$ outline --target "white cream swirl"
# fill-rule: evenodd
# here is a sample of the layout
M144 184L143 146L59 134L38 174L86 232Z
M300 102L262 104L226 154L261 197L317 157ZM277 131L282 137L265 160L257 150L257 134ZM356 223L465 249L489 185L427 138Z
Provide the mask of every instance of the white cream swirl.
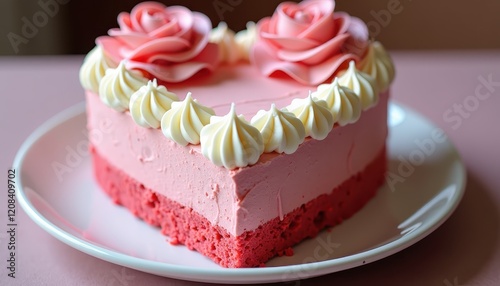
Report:
M274 151L281 153L290 154L295 152L300 144L305 140L305 129L301 121L293 113L286 111L281 111L276 108L275 104L272 104L270 111L261 110L251 119L251 124L259 130L262 135L264 144L264 152L269 153Z
M380 91L386 91L394 79L395 75L395 70L394 65L392 60L388 54L385 50L381 43L377 42L371 43L365 56L362 61L357 64L358 68L362 71L372 76L376 81L378 87Z
M218 26L211 31L209 40L213 43L218 44L219 49L220 61L222 63L235 64L240 58L238 46L235 40L235 35L234 31L230 30L225 22L220 22Z
M82 87L95 93L99 93L99 86L100 82L105 75L107 68L114 68L117 66L105 55L101 46L96 46L87 54L81 67L79 73L79 77Z
M291 105L286 108L295 115L303 123L306 132L306 136L309 136L317 140L321 140L325 139L333 127L334 123L333 115L328 108L326 102L322 100L314 101L311 92L306 99L294 99Z
M339 85L338 78L335 78L332 84L321 84L312 95L314 99L324 100L332 113L334 118L334 122L338 123L341 127L347 124L356 122L359 118L361 114L362 108L361 102L358 96L350 89L344 86Z
M251 49L255 42L257 38L257 31L256 24L253 22L248 22L246 25L247 29L236 33L235 38L236 42L238 46L241 58L246 60L248 61L250 57L250 53Z
M378 101L379 97L379 93L377 84L374 78L366 73L362 72L357 69L354 61L351 61L347 70L339 78L339 84L347 87L355 92L359 97L361 101L363 109L364 110L368 109L374 106Z
M108 69L105 75L100 82L99 93L101 100L108 106L118 111L123 112L129 108L130 97L149 81L138 71L130 71L126 69L124 61L122 61L116 69Z
M175 94L169 91L162 85L158 86L156 79L149 81L146 86L142 87L131 96L129 107L130 113L134 121L140 126L148 128L159 128L162 117L171 107L172 102L180 100Z
M161 121L161 126L163 134L168 138L183 146L190 144L200 144L200 133L202 128L210 123L210 119L215 113L212 109L199 104L197 101L192 99L191 93L188 93L185 99L181 102L173 102L170 110L165 113Z
M260 156L264 150L264 145L262 137L258 129L246 122L243 116L236 116L235 107L233 102L230 112L226 116L220 117L215 116L211 117L210 123L201 129L200 138L202 154L217 166L223 166L228 169L243 167L254 164L258 161Z

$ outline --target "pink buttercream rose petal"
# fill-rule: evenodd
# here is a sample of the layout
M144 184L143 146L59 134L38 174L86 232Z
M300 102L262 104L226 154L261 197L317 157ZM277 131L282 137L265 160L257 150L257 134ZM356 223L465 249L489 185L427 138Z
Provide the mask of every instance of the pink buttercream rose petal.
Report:
M340 52L343 46L345 41L349 38L349 34L344 34L333 38L329 41L324 44L312 49L304 51L295 51L281 50L277 51L277 55L279 59L292 62L302 62L308 65L316 65L320 63L330 57L336 53Z
M191 40L191 30L196 26L200 27L201 26L207 27L207 22L211 30L211 23L207 16L203 14L195 12L192 12L188 9L184 7L180 6L173 6L168 8L168 14L170 18L175 19L177 25L179 30L175 35L189 41Z
M162 4L153 2L145 2L134 7L130 14L126 13L120 14L118 20L121 29L113 29L109 31L110 37L101 37L97 39L97 44L101 46L114 62L126 61L128 66L143 70L147 74L152 74L166 81L179 81L187 79L202 69L213 69L219 61L219 50L217 45L208 43L210 32L212 28L210 20L204 14L192 12L188 8L177 6L167 7ZM164 72L170 75L160 75Z
M136 31L134 27L132 25L130 18L130 14L125 12L121 12L118 16L118 23L120 28L118 29L125 33L137 32L141 32L142 34L142 31Z
M347 33L349 32L349 28L351 24L352 18L349 14L342 12L336 12L334 16L335 28L335 35Z
M145 33L151 32L146 29L148 27L143 27L143 17L148 14L153 15L157 13L160 14L164 13L166 6L160 3L156 2L142 2L133 8L130 14L130 20L132 25L136 30Z
M264 19L259 22L261 32L260 36L265 40L275 46L279 48L286 48L293 51L300 51L313 48L319 45L321 43L316 41L305 38L289 37L284 37L268 32L270 23L269 19Z
M125 33L122 31L118 29L112 29L108 31L109 35L114 37L118 39L124 43L126 45L130 47L136 47L144 44L151 40L146 34L135 32L129 32Z
M258 31L258 37L251 54L251 59L264 75L270 76L281 72L302 83L309 84L319 84L332 77L348 60L358 60L363 54L368 43L368 31L366 25L359 19L350 17L347 13L334 12L335 4L334 0L305 0L298 4L292 3L284 3L279 6L271 18L262 20L257 27Z
M322 20L318 21L316 26L312 26L301 33L296 37L313 40L319 42L324 42L328 40L335 35L335 25L333 15L328 17L323 17Z
M317 14L320 15L319 19L315 22L311 24L303 31L296 36L300 38L305 38L319 42L323 42L327 41L332 38L335 34L336 25L334 21L334 13L335 3L332 1L318 1L314 0L312 1L304 1L304 9L309 10L314 9L318 10Z
M334 17L333 16L329 17L331 21L322 21L318 22L321 26L319 27L327 28L321 25L327 24L333 31L334 27L338 30L339 34L333 34L333 36L329 36L327 41L321 44L316 44L313 48L297 50L295 46L293 49L286 48L290 46L283 45L284 49L280 49L276 51L276 55L280 60L295 62L301 62L310 65L316 65L342 50L344 43L351 36L345 32L347 32L350 25L351 21L348 15L344 13L340 13ZM322 30L316 29L309 29L306 31L310 37L315 30L319 32ZM267 35L263 33L262 37L266 38ZM298 42L304 39L297 39L296 42ZM266 23L265 22L263 26L264 28Z
M288 38L276 37L271 34L262 34L262 38L278 48L286 48L291 51L301 51L311 49L319 45L319 43L308 39L294 38Z
M254 51L252 55L252 60L265 76L271 76L277 72L281 71L300 83L308 85L319 85L330 79L340 66L351 60L359 60L359 58L352 54L338 54L317 65L310 66L302 63L290 62L278 60L273 55L268 52L268 47L267 47L261 43L256 43L254 47Z
M141 20L141 26L144 30L145 32L150 33L164 26L171 21L167 18L165 14L161 13L144 13L141 17L140 22Z
M148 36L153 38L166 37L173 36L181 32L181 28L179 27L178 22L176 19L172 19L167 23L163 26L149 33L148 32Z
M151 37L164 37L171 36L175 34L179 37L189 40L190 36L189 32L193 25L194 20L193 13L185 7L175 6L168 8L161 4L153 2L145 2L136 6L133 10L131 14L127 13L121 13L118 18L120 28L124 33L131 32L138 32L149 35Z
M309 74L310 80L313 85L318 85L330 79L339 69L342 66L353 60L355 61L359 61L359 58L352 54L339 54L325 61L318 65L312 66L309 70Z
M158 64L130 61L126 62L126 67L130 69L135 69L142 70L150 74L154 77L165 82L181 82L191 77L203 69L213 70L218 62L218 55L219 49L216 44L209 43L202 52L190 61L187 62L175 63L168 65L158 65Z
M188 51L187 53L193 57L197 51L191 49L191 43L183 39L174 37L166 37L157 39L147 42L138 48L134 49L129 49L129 52L123 53L123 57L131 60L140 61L152 62L151 58L157 54L177 54L181 52ZM174 55L171 57L175 59Z
M206 26L201 26L202 21L196 21L192 31L192 38L190 42L191 46L189 50L177 52L178 53L155 53L150 55L149 61L156 61L160 60L164 61L177 62L188 61L201 52L202 52L208 43L209 39L209 33L210 29L206 30Z
M145 45L150 45L148 50L141 54L140 56L144 56L146 57L144 61L149 62L159 61L157 60L172 62L181 62L190 60L201 52L206 46L208 42L205 36L206 35L195 33L193 41L190 47L184 51L170 52L162 52L161 49L166 46L164 42L163 44L163 39L159 39L148 43ZM131 55L131 59L135 59L140 55L138 54ZM136 51L142 51L144 47L139 48L141 49L136 49Z
M299 5L294 3L285 2L280 4L277 9L275 14L272 19L276 21L273 25L275 28L275 33L276 33L282 36L289 37L297 36L299 34L310 26L310 23L306 22L298 21L291 16L298 10L300 11Z

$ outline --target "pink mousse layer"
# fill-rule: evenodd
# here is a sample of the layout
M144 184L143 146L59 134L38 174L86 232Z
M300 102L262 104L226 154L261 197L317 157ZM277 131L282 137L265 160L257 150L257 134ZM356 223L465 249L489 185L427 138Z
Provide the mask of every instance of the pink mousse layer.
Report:
M377 188L383 183L386 166L386 158L385 149L380 150L377 155L363 170L342 183L327 194L322 195L308 202L304 202L282 218L277 217L261 225L256 229L245 232L238 236L233 236L220 226L214 225L205 217L195 211L157 193L109 163L105 156L97 152L95 148L91 147L95 175L99 184L111 196L115 203L120 204L130 209L132 213L150 224L161 227L162 232L170 237L170 241L174 244L179 243L185 244L189 249L196 250L225 267L252 267L261 265L276 255L289 255L294 252L289 248L307 237L313 237L324 227L336 225L356 212L371 198L375 195Z
M299 206L330 192L340 184L363 170L385 147L387 132L387 111L388 93L380 94L380 104L364 112L358 122L342 127L335 127L324 141L307 140L292 155L264 154L256 165L234 170L229 170L216 166L201 154L199 146L180 146L164 137L161 130L146 129L135 124L128 113L119 113L105 106L96 94L87 91L88 128L91 134L90 141L98 153L104 155L109 164L115 166L148 189L152 190L174 202L191 209L208 220L213 225L224 229L233 236L238 236L276 218L283 218ZM192 90L200 89L192 95L205 105L213 107L221 106L222 102L229 102L233 99L241 104L236 110L250 117L256 112L254 104L245 104L245 98L253 98L268 109L277 96L284 98L280 105L285 106L299 90L304 93L305 86L300 88L294 83L264 78L247 67L237 68L233 67L234 75L225 74L230 78L212 85L203 80L199 81L208 85L202 88L194 81ZM182 99L180 91L189 87L173 86L171 90L176 91ZM215 108L219 115L224 115L222 110ZM231 100L220 95L223 91Z

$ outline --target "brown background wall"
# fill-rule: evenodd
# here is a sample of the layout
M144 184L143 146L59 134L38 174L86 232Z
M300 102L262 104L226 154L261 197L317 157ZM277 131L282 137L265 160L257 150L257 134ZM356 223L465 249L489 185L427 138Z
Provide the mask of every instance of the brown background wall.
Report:
M476 1L454 0L337 0L337 10L346 11L363 19L368 23L372 35L390 49L500 49L500 0L480 0ZM91 49L97 36L105 34L109 28L117 26L116 17L120 11L129 11L139 0L110 1L104 0L36 0L30 1L0 0L0 54L30 54L85 53ZM255 21L265 16L271 15L278 3L283 2L278 0L209 0L185 1L158 0L168 5L179 4L204 13L210 17L215 25L223 19L235 30L243 29L247 21ZM47 19L27 41L14 47L7 35L13 33L22 36L23 18L33 22L33 17L42 10L39 1L46 3L53 1L59 1L57 13L50 15ZM226 4L227 10L223 13L215 7Z

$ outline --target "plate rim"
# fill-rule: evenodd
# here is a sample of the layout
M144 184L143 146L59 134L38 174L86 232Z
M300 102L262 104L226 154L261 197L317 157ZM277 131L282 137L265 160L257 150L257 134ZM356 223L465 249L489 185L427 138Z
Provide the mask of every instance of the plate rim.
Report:
M32 146L50 131L70 120L85 113L85 102L81 102L58 113L50 118L34 130L24 141L17 152L14 160L13 167L16 171L16 196L22 208L29 217L33 221L44 230L60 241L76 249L94 257L122 266L153 274L179 279L200 282L225 283L256 283L283 282L310 278L344 270L368 264L396 253L420 241L442 225L454 212L462 199L465 192L467 176L464 163L456 148L448 136L446 136L459 168L460 179L455 182L457 188L454 197L445 205L447 209L441 215L433 217L426 227L420 228L400 238L367 250L343 257L309 263L257 268L233 268L207 269L150 260L136 257L102 247L83 240L64 231L42 215L33 205L29 199L22 183L22 170L27 155ZM431 126L436 127L436 125L424 116L407 106L390 100L389 109L393 106L398 107L409 113ZM309 269L307 275L294 275L291 279L283 278L283 274L290 273L302 273L304 264ZM245 280L251 276L253 280ZM247 277L242 281L241 276ZM281 275L279 279L276 275Z

